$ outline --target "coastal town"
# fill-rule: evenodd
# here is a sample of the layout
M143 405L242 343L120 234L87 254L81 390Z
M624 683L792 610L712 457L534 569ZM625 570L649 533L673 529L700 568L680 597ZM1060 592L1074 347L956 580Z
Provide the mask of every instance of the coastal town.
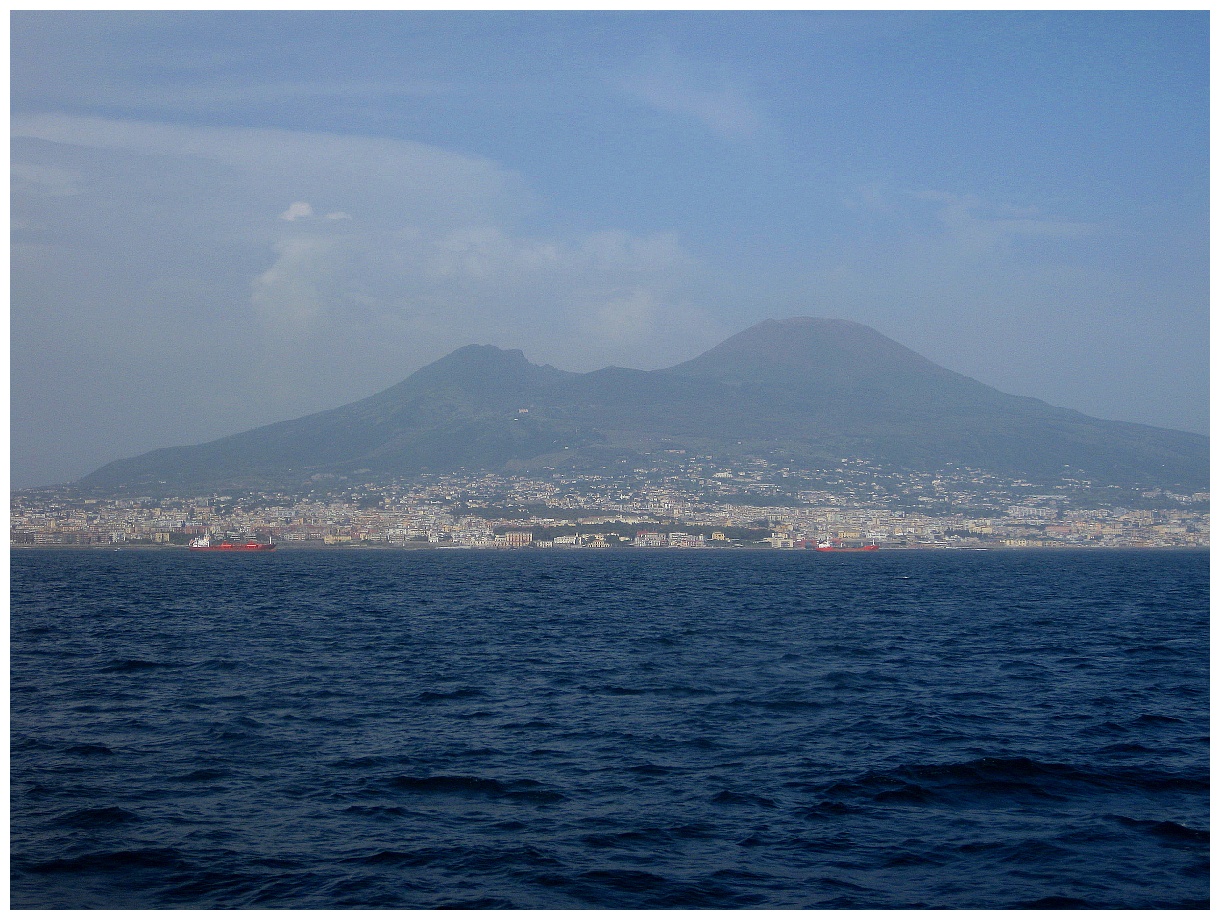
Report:
M16 492L11 497L10 542L12 548L142 546L184 547L199 540L258 540L282 547L523 549L704 548L746 547L785 550L865 546L886 549L1003 549L1073 547L1136 548L1206 548L1209 544L1209 493L1105 487L1065 475L1052 485L1005 478L957 466L931 473L887 469L862 460L845 459L823 470L800 470L766 459L725 462L675 451L646 466L617 473L545 470L528 474L422 474L413 478L357 483L319 474L298 492L233 492L186 496L89 496L70 486Z

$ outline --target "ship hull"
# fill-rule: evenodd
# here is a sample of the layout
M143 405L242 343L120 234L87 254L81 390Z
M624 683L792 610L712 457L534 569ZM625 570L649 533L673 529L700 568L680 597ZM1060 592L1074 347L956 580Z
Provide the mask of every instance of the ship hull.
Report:
M277 547L273 544L260 544L256 543L238 544L222 544L203 546L189 546L190 550L196 552L261 552L274 551Z

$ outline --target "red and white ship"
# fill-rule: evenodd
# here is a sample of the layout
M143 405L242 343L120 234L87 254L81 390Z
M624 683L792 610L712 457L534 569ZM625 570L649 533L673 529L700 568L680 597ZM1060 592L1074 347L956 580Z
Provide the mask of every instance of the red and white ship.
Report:
M848 545L835 541L817 543L816 550L820 552L864 552L877 551L880 547L875 544Z
M193 551L253 552L273 551L277 548L272 542L260 543L253 539L246 542L237 544L225 541L213 544L209 536L203 536L192 540L189 545L189 549Z

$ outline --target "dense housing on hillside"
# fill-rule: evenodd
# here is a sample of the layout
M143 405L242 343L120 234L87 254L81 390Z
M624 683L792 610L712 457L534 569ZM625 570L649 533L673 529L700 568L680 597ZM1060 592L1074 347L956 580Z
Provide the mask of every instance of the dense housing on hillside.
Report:
M558 548L767 546L795 550L828 541L855 541L892 548L1083 547L1205 547L1209 545L1209 494L1097 490L1089 483L1067 478L1050 490L1019 480L1005 480L971 469L945 469L935 473L901 472L847 459L832 469L808 471L759 460L729 465L674 450L650 466L616 476L551 472L549 476L458 474L421 476L409 481L319 487L305 494L259 493L181 497L86 498L67 490L29 491L12 496L10 539L13 546L152 544L183 544L202 534L259 536L284 545L442 546L480 548Z

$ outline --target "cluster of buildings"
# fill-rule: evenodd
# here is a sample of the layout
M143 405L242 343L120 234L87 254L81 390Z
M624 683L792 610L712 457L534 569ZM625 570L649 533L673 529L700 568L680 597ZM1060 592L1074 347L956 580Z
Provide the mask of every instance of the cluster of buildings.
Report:
M542 475L450 474L386 483L341 484L323 492L123 498L86 497L66 489L25 491L11 496L10 535L11 546L185 545L196 536L268 539L282 546L453 547L497 549L542 548L709 548L739 546L802 549L825 542L898 548L1201 547L1209 546L1209 494L1102 489L1069 477L1051 486L1000 478L974 470L902 473L847 459L828 470L804 471L761 460L716 465L709 457L664 457L656 467L619 474L558 472Z

